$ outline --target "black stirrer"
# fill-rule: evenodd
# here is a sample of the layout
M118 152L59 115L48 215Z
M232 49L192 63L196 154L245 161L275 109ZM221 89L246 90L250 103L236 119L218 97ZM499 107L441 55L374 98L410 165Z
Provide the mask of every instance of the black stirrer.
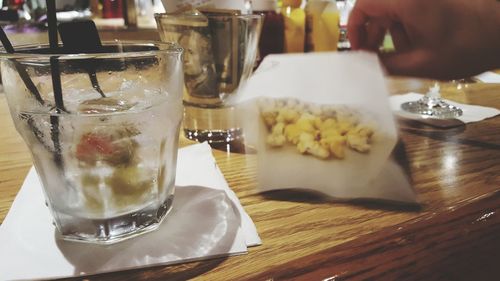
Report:
M51 56L50 59L52 82L54 96L56 107L56 113L59 114L64 111L65 111L62 93L61 78L59 69L58 56ZM57 53L58 49L57 21L55 0L46 0L47 11L49 43L51 52ZM61 153L61 147L59 137L59 115L50 115L51 129L51 137L54 144L54 160L58 166L62 167L63 165Z
M50 59L52 82L54 97L56 105L56 109L59 111L65 111L62 94L61 79L60 71L59 70L58 57L54 56L51 56ZM58 50L58 41L57 26L56 9L55 0L46 0L47 8L47 14L48 24L49 32L48 30L50 50L56 54Z
M102 49L102 45L96 25L92 20L83 20L81 21L75 21L58 24L58 30L65 50L74 53L83 52L94 53L98 52ZM96 74L96 60L89 59L83 67L85 68L88 73L92 86L102 97L106 97L98 82Z
M41 96L38 90L31 79L26 71L26 69L16 61L13 61L15 67L25 85L30 92L39 103L43 105L44 101ZM1 41L4 48L7 53L14 53L15 51L3 28L0 27L0 41Z
M48 27L49 29L48 34L49 38L49 42L51 50L55 51L58 47L57 21L56 8L55 0L46 0L47 12Z

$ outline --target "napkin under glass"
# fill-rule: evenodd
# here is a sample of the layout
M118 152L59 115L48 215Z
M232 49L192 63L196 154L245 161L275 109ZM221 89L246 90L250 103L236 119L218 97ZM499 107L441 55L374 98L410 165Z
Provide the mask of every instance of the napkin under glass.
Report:
M495 108L473 105L464 104L455 102L449 100L443 99L446 102L461 109L463 113L462 116L455 118L464 123L478 122L479 121L496 116L496 115L500 114L500 110ZM423 97L424 95L416 93L406 93L408 94L390 96L390 100L391 108L394 114L406 118L424 122L429 121L428 118L415 114L408 113L404 112L401 108L401 104L412 101L416 101ZM432 124L440 126L441 123L431 122ZM441 127L446 127L448 123L442 123L444 125ZM440 120L432 119L434 121L438 121Z
M216 164L208 144L204 143L190 146L179 150L177 169L175 198L171 212L157 230L110 246L65 241L56 238L57 234L43 196L42 188L34 169L31 169L8 214L0 228L0 280L30 280L79 276L159 265L173 264L210 258L242 254L247 251L247 247L261 244L260 238L252 221L241 205L237 197L228 185Z

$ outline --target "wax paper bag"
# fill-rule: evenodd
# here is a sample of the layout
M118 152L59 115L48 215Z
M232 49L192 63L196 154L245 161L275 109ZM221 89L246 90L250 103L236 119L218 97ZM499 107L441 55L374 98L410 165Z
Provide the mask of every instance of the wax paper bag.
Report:
M365 52L335 53L322 53L274 55L266 57L254 74L247 82L237 100L238 108L245 137L246 145L256 148L258 156L258 186L261 191L295 188L314 190L329 196L342 199L359 198L371 198L410 202L415 202L415 195L402 169L397 167L390 157L398 138L395 124L390 108L387 91L382 69L376 56Z

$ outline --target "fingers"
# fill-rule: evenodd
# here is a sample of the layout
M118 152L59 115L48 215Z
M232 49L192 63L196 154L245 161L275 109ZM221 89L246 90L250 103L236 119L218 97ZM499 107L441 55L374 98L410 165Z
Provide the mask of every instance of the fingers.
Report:
M363 11L362 9L357 9L356 5L350 14L348 21L347 30L349 39L351 46L351 48L355 50L360 49L365 45L367 35L366 26L367 21L368 22L369 18Z
M402 23L399 15L402 2L398 0L358 0L350 15L348 25L348 35L353 49L362 49L376 51L382 42L386 31L390 31L396 51L397 52L380 54L381 60L389 73L393 75L418 76L422 77L432 69L432 65L431 54L425 50L417 49L413 49L411 41Z
M462 78L472 74L477 74L478 71L470 67L470 64L465 64L452 58L455 56L450 56L446 53L437 53L430 49L415 49L407 52L396 52L379 54L380 60L390 75L419 77L446 80Z
M366 25L366 35L364 43L362 47L362 49L366 49L372 51L377 52L382 44L383 40L387 31L387 26L388 25L383 22L377 21L372 21Z
M400 52L404 52L410 50L412 47L412 43L410 40L406 30L404 28L402 24L396 22L391 25L389 29L395 49Z
M380 58L382 63L385 67L389 74L394 75L406 76L425 77L434 72L433 69L433 61L431 53L425 50L418 49L406 52L400 52L388 53L380 54Z
M386 21L378 20L371 20L358 29L354 32L348 30L349 38L351 45L353 49L363 49L377 52L383 41L388 28L391 24Z
M379 23L381 22L386 23L392 21L397 21L397 0L358 0L355 5L349 17L348 26L347 25L349 39L353 49L368 49L372 50L374 42L376 42L380 40L381 29L379 25L384 26ZM370 33L375 32L375 35Z

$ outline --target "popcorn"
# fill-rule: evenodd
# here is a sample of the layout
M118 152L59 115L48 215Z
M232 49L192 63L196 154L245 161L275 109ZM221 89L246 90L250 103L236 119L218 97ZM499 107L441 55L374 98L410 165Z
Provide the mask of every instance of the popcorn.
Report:
M339 159L343 159L345 156L345 150L344 148L346 144L346 137L339 134L336 135L334 134L322 137L320 143L322 146L327 148L331 154L333 156Z
M359 152L365 153L369 151L370 149L370 141L373 134L374 133L372 128L366 126L360 125L357 126L357 127L348 132L347 137L347 142L350 148L351 148Z
M258 102L262 119L270 133L267 137L266 142L269 146L277 148L287 145L294 145L300 154L308 154L320 159L327 159L332 158L341 159L345 158L347 147L356 152L366 153L370 151L372 137L374 133L374 129L366 124L360 124L360 116L353 110L346 107L338 107L322 105L307 104L294 99L283 99L279 100L269 99L263 99Z
M287 142L288 141L295 145L299 142L299 139L302 132L301 128L297 124L293 123L295 124L290 124L285 127L285 131L284 131Z
M284 124L282 123L277 123L276 125L272 127L272 131L270 135L268 135L266 142L270 145L275 147L279 147L284 145L286 140L284 135L283 134L284 128Z
M314 133L316 129L315 126L316 123L317 125L317 120L315 120L315 116L312 115L308 113L303 113L297 121L296 123L298 127L301 131L312 133Z
M277 122L292 123L297 122L297 120L301 117L299 111L296 110L292 108L282 108L278 113L276 119Z
M303 154L307 153L321 159L325 159L329 157L330 156L330 152L319 143L312 134L308 133L302 133L299 138L299 143L298 141L297 147L298 151Z
M276 112L262 112L262 116L266 125L269 129L276 124L276 120L278 113Z

